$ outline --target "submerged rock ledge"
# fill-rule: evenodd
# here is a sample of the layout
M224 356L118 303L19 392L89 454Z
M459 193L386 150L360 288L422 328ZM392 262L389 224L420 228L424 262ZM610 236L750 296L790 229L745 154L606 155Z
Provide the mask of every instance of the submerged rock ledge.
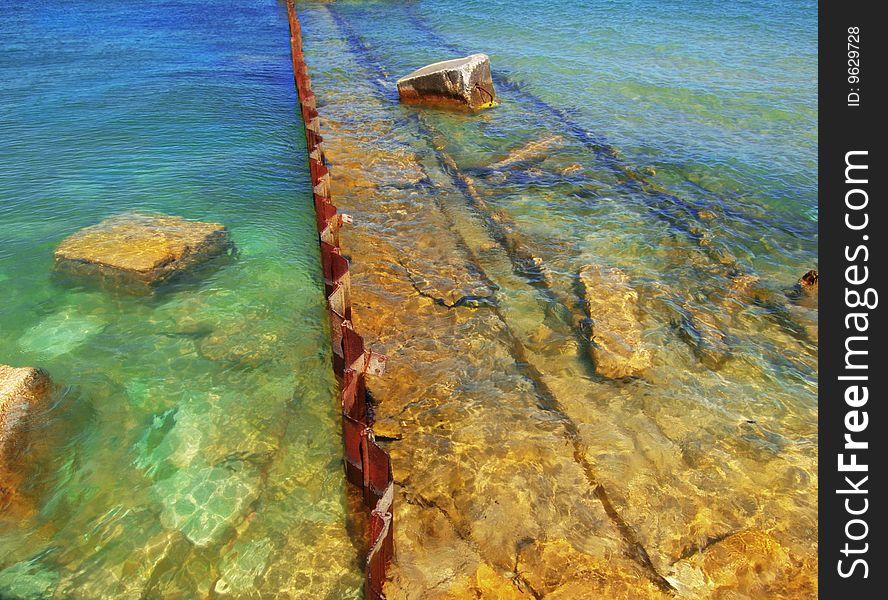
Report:
M496 201L527 184L517 179L506 188L482 169L478 179L467 176L448 138L436 128L432 114L418 110L412 123L396 119L404 111L392 105L386 66L334 3L318 6L311 35L323 57L314 73L326 121L322 121L332 196L363 225L349 234L344 251L353 258L352 285L362 293L352 318L392 359L390 376L372 383L375 417L388 438L396 484L394 505L396 554L385 588L387 598L584 598L807 597L817 594L811 474L817 464L807 444L772 454L774 421L765 409L759 427L740 427L708 395L746 381L742 361L726 361L737 328L706 295L729 296L723 285L742 270L687 211L674 208L675 196L646 182L609 147L595 153L607 165L605 182L576 174L595 139L587 135L537 163L544 147L529 144L494 165L506 172L531 164L554 183L569 169L579 192L600 203L605 190L627 184L640 196L639 217L655 216L684 234L662 248L663 272L683 275L666 286L638 271L637 281L622 271L593 274L588 290L576 274L591 260L613 261L614 244L605 238L622 223L607 223L593 238L595 252L577 252L573 238L537 245ZM611 333L615 365L639 359L640 377L609 377L593 373L573 324L588 309L594 335ZM437 301L451 290L490 286L498 302L488 310L450 310ZM378 92L368 99L365 88L346 84L361 63ZM701 346L701 356L687 352L681 335L667 325L674 312L687 331L690 347ZM739 316L760 327L760 311L733 297ZM712 365L726 364L722 374L696 368L712 345ZM733 414L749 412L749 404L724 395ZM588 291L600 297L594 311L579 301ZM800 427L784 434L791 439L811 439ZM527 110L527 122L548 130ZM349 47L349 57L324 48ZM401 165L388 160L396 146ZM595 213L609 219L606 206Z

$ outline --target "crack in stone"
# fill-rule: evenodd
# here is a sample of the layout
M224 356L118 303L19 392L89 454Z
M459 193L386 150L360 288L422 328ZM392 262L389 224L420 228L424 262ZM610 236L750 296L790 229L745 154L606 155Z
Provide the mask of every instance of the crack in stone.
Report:
M521 593L525 591L531 594L535 600L541 600L545 595L545 593L537 591L524 577L520 572L519 566L521 554L525 548L533 544L535 540L531 539L526 539L518 542L514 561L512 582Z
M674 565L680 561L688 559L695 555L704 553L706 550L740 531L741 530L733 530L707 538L702 544L693 544L683 550L676 559L671 562L670 565Z
M601 503L608 517L616 527L627 547L627 556L642 567L650 580L664 591L674 591L673 587L655 568L646 550L637 538L633 529L625 522L612 503L603 485L597 481L593 468L584 455L577 425L561 406L557 398L545 382L543 374L527 359L526 350L523 345L513 334L507 323L498 314L503 322L504 328L510 339L513 356L526 377L530 380L535 389L538 398L542 401L541 408L557 415L564 426L565 435L572 444L574 461L581 467L594 495Z
M417 506L421 508L432 508L441 513L451 526L457 537L471 546L476 550L480 556L476 543L472 540L469 532L465 531L458 525L445 508L433 500L427 498L417 492L412 492L406 487L401 485L404 492L403 497L406 503L413 506Z
M474 295L465 295L461 297L454 303L448 303L443 298L437 297L424 291L420 288L416 278L410 268L406 266L402 258L398 256L397 261L404 271L412 287L419 296L432 300L437 305L450 309L464 307L474 309L489 306L495 306L497 301L495 296L491 294L486 296ZM480 266L475 268L480 271Z

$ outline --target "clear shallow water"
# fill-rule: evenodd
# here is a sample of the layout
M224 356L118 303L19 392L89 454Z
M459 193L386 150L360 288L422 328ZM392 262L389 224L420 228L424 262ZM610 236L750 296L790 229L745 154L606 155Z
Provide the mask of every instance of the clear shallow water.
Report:
M644 597L642 581L668 584L685 597L813 597L816 586L816 302L798 302L790 288L816 261L816 7L812 4L719 3L589 2L547 3L441 2L365 2L307 3L299 7L338 203L355 214L358 225L350 236L357 284L370 310L357 309L359 327L377 336L392 359L390 375L374 385L381 420L402 437L390 445L401 495L396 502L396 521L417 520L439 535L423 539L399 533L392 597L424 597L447 588L480 590L488 567L520 589L578 595L576 579L613 582L613 588L594 588L599 596ZM593 373L582 333L586 309L579 275L586 267L620 270L638 299L633 324L652 362L635 380L607 380ZM501 105L475 115L398 106L395 80L424 64L479 50L492 56ZM494 301L477 309L445 309L464 295L489 295ZM505 166L503 162L535 141L546 148ZM649 558L619 562L641 546ZM552 418L568 424L554 441ZM736 575L752 567L762 578Z
M816 199L816 3L801 1L782 2L778 7L754 0L725 4L713 1L659 2L626 0L616 2L524 3L521 10L507 10L505 3L470 3L448 8L446 2L424 2L417 12L447 38L464 47L488 52L493 60L543 98L568 110L576 121L606 137L634 161L662 167L680 177L711 183L717 193L733 192L776 208L783 208L796 218L810 214ZM482 27L484 14L496 14L497 27Z
M773 8L759 2L721 3L701 1L676 4L653 2L524 2L519 12L496 2L429 2L415 3L398 12L387 3L340 4L343 15L354 15L361 34L381 58L392 80L455 49L489 54L495 70L564 112L576 124L619 149L627 163L640 167L652 166L669 190L693 201L715 200L791 229L803 238L794 243L787 239L773 240L789 244L787 262L816 260L816 4L792 1ZM514 149L516 141L531 139L543 126L554 134L565 135L569 127L543 115L528 119L528 113L539 112L523 95L500 92L507 99L496 116L481 117L481 135L466 130L453 152L463 145L462 167L489 163L492 155ZM768 268L770 252L755 266ZM443 117L442 128L454 120Z
M0 517L0 598L354 597L360 593L359 543L349 536L338 422L307 169L290 65L286 13L283 4L160 0L149 2L4 3L0 29L0 243L0 363L45 367L60 388L50 403L38 409L24 463L16 466L25 478L14 505ZM225 223L239 251L237 259L194 280L184 280L151 297L129 296L52 278L52 251L59 241L80 228L130 209Z

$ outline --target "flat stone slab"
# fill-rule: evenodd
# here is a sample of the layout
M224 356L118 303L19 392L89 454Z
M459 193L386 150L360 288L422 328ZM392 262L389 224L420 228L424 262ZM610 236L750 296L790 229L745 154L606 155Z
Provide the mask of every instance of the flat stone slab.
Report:
M52 386L51 381L47 373L39 369L27 367L17 368L0 363L0 507L6 504L10 496L14 494L17 478L12 476L9 470L14 451L31 407L41 402L50 394Z
M226 252L231 245L227 229L222 224L193 221L174 216L160 216L129 213L111 217L93 226L85 228L62 241L55 251L56 269L74 274L135 283L147 286L156 286L179 274Z
M651 351L642 343L642 329L639 321L638 294L630 285L628 276L617 268L606 268L590 265L582 268L579 275L584 291L587 310L593 322L590 351L597 373L603 377L619 379L629 376L640 376L652 363Z
M476 110L492 105L496 99L496 94L492 80L489 57L484 54L474 54L467 57L443 61L423 67L397 81L397 86L401 102L413 104L426 104L461 107Z

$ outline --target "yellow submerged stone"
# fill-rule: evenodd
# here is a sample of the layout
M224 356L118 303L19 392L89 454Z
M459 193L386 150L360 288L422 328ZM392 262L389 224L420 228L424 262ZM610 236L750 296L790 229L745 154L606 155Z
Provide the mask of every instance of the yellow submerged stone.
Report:
M652 363L651 351L643 344L641 326L639 322L638 294L630 284L628 276L616 267L605 268L589 264L581 270L579 276L585 295L586 307L593 322L590 352L598 375L609 378L619 378L641 375Z
M55 251L56 268L76 274L116 279L153 286L225 252L230 246L228 231L222 224L187 220L179 217L127 213L113 216L93 226L85 228L62 241Z
M48 396L51 390L51 382L49 376L42 370L28 367L18 368L0 364L0 512L13 500L20 477L13 469L13 465L23 445L21 435L24 430L29 410Z

